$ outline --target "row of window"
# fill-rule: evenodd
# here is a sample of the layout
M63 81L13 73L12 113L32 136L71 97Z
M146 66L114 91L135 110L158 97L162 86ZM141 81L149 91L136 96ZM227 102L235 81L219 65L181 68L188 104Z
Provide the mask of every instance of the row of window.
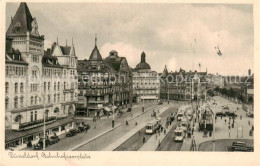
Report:
M61 76L61 70L53 69L44 69L43 71L43 75L46 76Z
M20 66L22 67L14 66L6 66L6 76L16 75L17 76L23 76L27 75L27 73L26 75L27 71L26 67Z
M16 97L18 96L14 97L14 107L15 109L18 108L18 97ZM21 108L24 107L24 97L22 97L24 96L20 97L20 103L19 107ZM8 109L9 109L9 101L10 103L9 98L5 98L5 108Z
M5 93L8 94L9 92L9 84L7 81L5 84ZM18 83L14 83L14 87L16 87L14 89L14 93L18 93ZM24 83L20 83L20 92L23 93L24 91Z
M32 55L31 57L31 61L37 63L39 63L40 59L39 61L39 56L37 55Z

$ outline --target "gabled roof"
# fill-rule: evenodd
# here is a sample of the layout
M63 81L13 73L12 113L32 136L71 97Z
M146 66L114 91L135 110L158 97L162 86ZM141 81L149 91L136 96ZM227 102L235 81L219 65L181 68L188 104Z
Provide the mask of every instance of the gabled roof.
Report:
M44 67L52 67L59 68L63 68L58 62L58 58L54 56L51 55L51 53L50 49L47 49L47 51L44 51L44 55L42 59L42 63Z
M6 33L7 37L8 35L17 34L26 34L27 31L31 32L32 28L32 26L31 24L33 20L33 18L27 5L25 2L21 2L19 7L14 17L11 21L10 25Z

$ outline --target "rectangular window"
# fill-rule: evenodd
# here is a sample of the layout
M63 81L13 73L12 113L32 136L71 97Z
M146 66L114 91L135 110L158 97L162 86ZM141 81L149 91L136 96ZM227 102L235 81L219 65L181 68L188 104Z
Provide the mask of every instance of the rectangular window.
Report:
M30 117L32 123L33 120L33 113L32 111Z

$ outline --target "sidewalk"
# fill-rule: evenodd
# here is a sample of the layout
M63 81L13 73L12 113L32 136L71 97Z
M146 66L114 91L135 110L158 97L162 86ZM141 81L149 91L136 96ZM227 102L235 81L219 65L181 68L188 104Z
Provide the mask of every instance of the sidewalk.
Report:
M140 130L145 127L146 123L145 121L144 123L142 123L130 131L122 137L119 139L115 141L111 144L103 149L101 150L104 151L112 151L118 147L133 136L136 133ZM170 108L172 106L168 106L163 108L162 108L158 114L159 115L161 114ZM147 108L147 112L148 111L152 109L152 108L148 110ZM148 142L150 139L147 141Z

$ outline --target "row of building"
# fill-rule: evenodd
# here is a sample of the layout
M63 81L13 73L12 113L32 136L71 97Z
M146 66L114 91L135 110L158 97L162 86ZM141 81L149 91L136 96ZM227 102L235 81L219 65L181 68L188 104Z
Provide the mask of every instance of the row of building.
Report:
M102 56L99 51L97 44L97 37L95 37L94 47L88 59L78 60L72 38L71 45L62 46L58 42L54 42L50 48L44 51L44 36L39 34L36 18L32 16L26 3L21 3L15 15L12 19L6 34L5 67L5 140L6 148L12 147L16 149L22 149L26 147L28 142L35 143L43 136L43 125L45 120L46 128L46 133L49 137L55 134L60 135L65 133L77 125L74 120L75 116L96 118L110 114L118 109L131 107L133 103L140 102L157 102L160 100L182 100L186 101L195 100L205 100L206 96L207 90L211 85L206 78L207 72L187 71L181 69L177 72L168 72L166 65L162 74L152 70L150 65L146 61L146 54L142 52L140 61L134 69L130 67L125 57L114 50L110 51L107 57Z

